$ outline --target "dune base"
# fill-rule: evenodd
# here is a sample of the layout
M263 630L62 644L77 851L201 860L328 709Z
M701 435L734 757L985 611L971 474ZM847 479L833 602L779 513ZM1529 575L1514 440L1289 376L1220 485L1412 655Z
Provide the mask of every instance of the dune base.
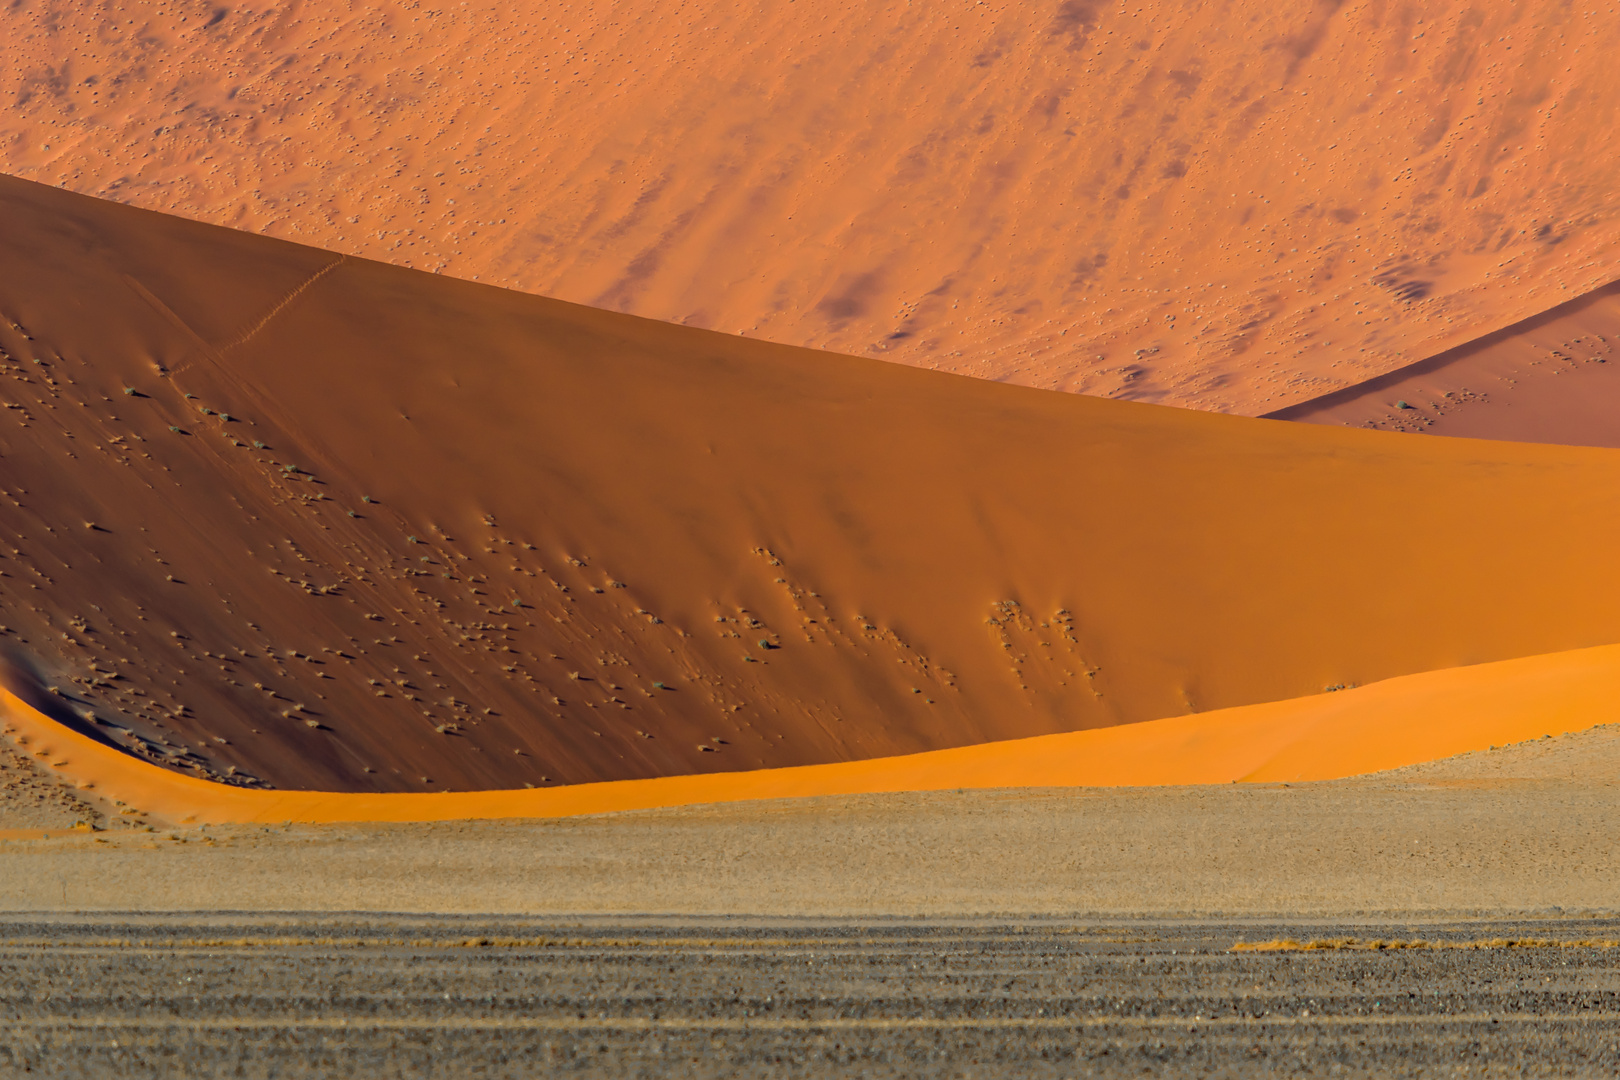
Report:
M180 775L128 756L57 724L7 690L0 693L14 739L77 786L178 822L207 824L284 822L402 822L559 817L710 803L870 793L1023 787L1140 786L1327 780L1391 769L1495 746L1590 728L1612 720L1620 693L1620 646L1606 646L1402 677L1340 692L1111 728L996 742L975 746L855 762L506 791L377 794L249 790Z

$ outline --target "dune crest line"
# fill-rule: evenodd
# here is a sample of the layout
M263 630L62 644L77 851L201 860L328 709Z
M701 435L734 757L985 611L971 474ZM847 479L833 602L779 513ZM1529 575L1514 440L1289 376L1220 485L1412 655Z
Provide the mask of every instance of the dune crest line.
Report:
M1410 765L1513 742L1573 732L1609 721L1620 693L1620 644L1399 677L1347 691L1134 724L845 763L583 784L549 789L428 793L340 793L241 789L177 774L126 755L57 724L5 689L0 696L13 738L77 785L174 820L209 824L282 822L400 822L555 817L754 800L965 788L1158 786L1242 782L1299 782L1336 779Z

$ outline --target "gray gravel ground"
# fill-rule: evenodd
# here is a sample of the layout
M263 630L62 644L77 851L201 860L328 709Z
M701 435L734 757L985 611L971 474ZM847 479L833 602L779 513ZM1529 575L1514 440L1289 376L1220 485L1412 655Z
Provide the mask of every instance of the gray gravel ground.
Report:
M519 919L230 914L203 916L8 917L0 926L0 1076L477 1077L1120 1076L1614 1076L1620 1067L1620 947L1573 943L1620 939L1620 921L1602 918L1454 922L1444 925L1024 920L1009 922ZM1427 948L1232 952L1235 941L1426 940Z

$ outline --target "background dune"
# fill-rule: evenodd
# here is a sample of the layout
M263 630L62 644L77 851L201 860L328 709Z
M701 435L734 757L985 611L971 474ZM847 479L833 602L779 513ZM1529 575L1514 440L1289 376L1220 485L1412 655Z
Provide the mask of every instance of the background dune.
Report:
M1537 313L1609 280L1618 227L1609 169L1620 94L1605 11L1548 4L1143 3L927 4L642 1L632 9L595 0L519 10L487 0L440 6L21 0L0 11L0 172L341 251L691 325L1047 387L1257 414L1360 381Z
M1620 283L1609 285L1496 333L1360 384L1274 412L1273 418L1420 433L1620 448L1620 352Z
M1310 694L1400 674L1607 643L1620 638L1619 463L1607 450L1438 440L1221 416L1021 388L672 326L332 254L9 180L0 181L1 602L18 685L55 716L143 756L205 776L281 787L379 791L517 787L851 760L1115 724Z

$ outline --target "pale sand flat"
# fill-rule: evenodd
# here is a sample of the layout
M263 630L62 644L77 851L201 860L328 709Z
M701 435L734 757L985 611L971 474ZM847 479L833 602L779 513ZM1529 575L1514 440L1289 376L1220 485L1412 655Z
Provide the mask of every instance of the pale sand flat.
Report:
M1610 727L1369 777L1321 783L871 795L639 812L542 822L244 827L103 833L48 840L1 839L0 910L269 910L607 914L628 913L871 916L1010 914L1186 914L1420 917L1614 910L1620 885L1612 838L1620 832L1620 729Z

